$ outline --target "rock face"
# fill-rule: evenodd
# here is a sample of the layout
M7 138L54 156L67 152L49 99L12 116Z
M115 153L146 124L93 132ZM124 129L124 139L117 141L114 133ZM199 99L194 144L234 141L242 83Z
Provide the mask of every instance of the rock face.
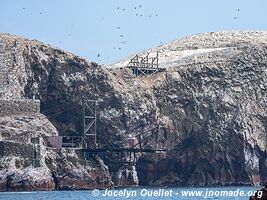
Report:
M158 120L165 132L175 136L173 147L165 158L146 156L139 160L139 180L141 184L156 185L215 185L256 184L266 180L266 79L267 72L266 65L266 50L267 34L263 32L225 32L221 33L211 33L198 35L179 40L148 51L152 54L157 50L161 56L165 55L167 59L160 57L160 66L168 67L166 73L157 75L152 78L140 78L133 80L138 86L136 98L140 106L137 112L143 107L148 108L150 102L155 103L153 108L157 114L153 121ZM151 100L146 99L141 95L150 96ZM114 65L119 66L125 61ZM140 120L148 119L142 116ZM140 99L145 99L142 104Z
M26 40L25 39L7 34L0 34L0 60L1 92L0 96L1 100L0 137L1 156L0 159L0 191L7 191L37 190L72 189L80 189L111 188L113 185L108 169L100 159L94 159L86 161L81 159L75 152L64 149L59 149L49 148L45 142L47 137L52 136L56 136L59 134L55 126L60 130L60 135L69 135L62 130L67 130L69 134L73 133L74 126L77 119L73 120L73 116L74 112L78 112L76 108L80 106L79 104L72 104L71 109L67 107L68 112L66 117L62 110L66 109L65 104L70 105L68 101L73 100L73 97L80 98L75 94L71 97L65 96L69 91L63 91L59 96L56 89L61 90L64 84L69 84L61 79L55 86L51 85L50 81L56 79L57 74L53 68L57 68L55 61L70 73L74 74L67 78L78 80L74 83L79 85L79 81L85 85L86 82L80 74L84 73L85 68L90 71L99 70L96 64L89 63L72 55L50 47L39 42ZM38 104L24 98L32 99L35 98L41 99L41 110L46 116L38 112L40 108L34 108ZM31 138L39 138L41 142L36 145L31 144ZM57 124L57 119L61 119L68 127L68 131L60 120ZM33 154L39 154L38 160L33 160ZM75 67L81 69L80 73L75 73ZM71 88L65 87L76 92L75 87ZM60 55L56 61L57 50ZM63 78L65 72L62 71ZM55 105L51 110L51 105ZM33 152L37 148L36 153ZM38 161L37 166L35 161ZM54 115L58 113L61 115Z
M48 148L44 141L46 137L58 135L57 131L54 126L50 123L44 115L40 114L29 113L28 115L16 115L5 117L1 117L0 122L0 131L1 135L0 150L0 191L23 191L65 189L83 189L106 188L110 188L113 184L107 168L101 160L92 160L86 162L80 158L73 150ZM40 144L36 145L29 144L31 138L40 138ZM34 151L38 152L36 158L34 158Z
M117 147L125 147L127 138L132 137L146 129L158 125L157 138L152 137L147 146L157 145L162 148L167 148L168 152L164 154L144 154L140 156L136 170L140 185L225 185L248 184L262 182L267 179L266 150L267 108L266 104L267 76L267 32L222 32L197 35L171 42L143 53L153 55L159 51L159 67L165 67L166 71L150 76L134 77L130 69L125 68L130 59L108 66L100 66L95 63L91 63L71 54L36 41L32 41L19 37L6 34L0 34L0 50L1 98L9 99L16 98L35 98L41 100L41 111L56 128L60 135L79 135L82 129L81 118L81 106L82 98L98 100L97 129L99 145ZM92 172L86 173L84 167L71 165L69 161L64 162L60 165L56 164L62 162L62 156L55 152L46 157L50 177L58 177L54 183L58 187L64 189L88 188L90 184L86 186L78 180L90 177L91 187L95 183L103 187L109 187L111 183L105 167L96 160L88 166L94 165L98 170L99 180ZM136 177L126 183L137 183ZM129 170L135 174L135 170L129 166ZM120 182L126 184L123 177ZM112 179L119 174L115 172ZM62 166L64 170L55 167ZM62 153L67 157L66 151ZM69 170L74 173L68 174Z

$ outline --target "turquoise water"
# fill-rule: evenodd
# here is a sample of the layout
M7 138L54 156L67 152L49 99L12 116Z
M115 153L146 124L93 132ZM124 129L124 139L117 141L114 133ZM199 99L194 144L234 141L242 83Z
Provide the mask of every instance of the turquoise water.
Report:
M230 200L228 199L237 200L248 200L250 195L260 188L252 187L204 187L200 188L129 188L125 189L123 188L110 190L76 191L59 191L37 192L6 192L0 193L0 199L7 200L56 200L60 199L71 200L86 200L90 199L99 200L107 200L130 199L139 200L152 199L162 200L175 199L203 199Z

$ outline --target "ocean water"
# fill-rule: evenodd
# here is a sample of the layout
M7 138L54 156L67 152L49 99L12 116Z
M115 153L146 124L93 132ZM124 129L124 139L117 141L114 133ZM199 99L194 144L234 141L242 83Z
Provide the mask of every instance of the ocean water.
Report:
M142 188L137 188L120 188L109 190L94 190L72 191L51 191L29 192L4 192L0 193L0 199L3 200L56 200L60 199L69 200L87 200L91 199L98 200L115 200L122 199L143 200L147 199L154 200L154 199L161 200L171 200L175 199L177 200L188 199L192 199L227 200L231 199L234 200L248 200L250 195L254 193L258 189L261 187L212 187L190 188ZM256 195L261 195L261 193Z

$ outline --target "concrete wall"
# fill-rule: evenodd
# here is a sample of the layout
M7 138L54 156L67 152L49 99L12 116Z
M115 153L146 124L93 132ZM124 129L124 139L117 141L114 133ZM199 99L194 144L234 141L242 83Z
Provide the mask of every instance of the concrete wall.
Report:
M16 156L24 158L31 160L33 160L34 153L34 149L33 145L29 144L22 144L9 141L0 141L0 157L7 156Z
M0 99L0 116L6 116L22 114L29 113L39 113L40 111L40 102L39 100L23 99L12 99L8 100Z
M10 141L0 141L0 157L9 156L14 156L18 157L23 158L30 164L31 164L35 167L40 167L40 157L41 159L40 145L24 144L14 142Z

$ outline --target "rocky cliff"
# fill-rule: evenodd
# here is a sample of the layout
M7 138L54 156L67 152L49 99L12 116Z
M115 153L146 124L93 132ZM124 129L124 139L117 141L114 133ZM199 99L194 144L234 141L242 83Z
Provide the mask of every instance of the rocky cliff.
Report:
M151 102L155 103L152 107L156 114L154 117L141 116L140 120L157 121L169 135L174 135L171 142L175 141L169 154L164 158L156 156L144 156L140 161L138 170L140 184L154 185L222 185L249 184L263 182L266 178L266 77L267 73L266 64L266 48L267 36L266 32L222 32L220 33L210 33L197 35L168 43L168 44L149 50L142 54L159 52L160 60L159 66L167 68L166 72L148 78L144 77L133 80L133 85L138 85L135 90L140 98L136 98L136 103L144 100L138 110L140 110ZM122 67L128 60L113 64L114 67ZM150 100L141 95L150 96Z
M111 188L113 185L110 174L106 166L101 159L97 158L85 161L73 150L51 148L47 146L46 138L51 136L64 135L68 135L77 133L75 128L79 129L79 116L77 119L72 116L78 116L79 99L83 93L78 90L86 88L89 92L93 86L87 85L86 76L86 72L96 80L101 82L101 73L98 78L98 72L103 70L94 63L90 63L73 55L40 43L40 42L27 40L23 38L6 34L0 34L0 66L1 108L0 131L1 145L0 172L0 191L38 190ZM41 114L32 109L29 109L28 100L24 99L40 99L41 103ZM36 145L31 144L31 138L39 138L40 142ZM38 149L38 159L33 160L34 148ZM23 150L25 146L33 151ZM32 161L38 161L37 165ZM62 130L66 130L67 134Z
M7 99L18 98L41 99L41 113L52 123L60 135L79 135L82 127L81 120L81 99L96 99L98 103L97 123L98 143L108 146L114 146L122 147L126 145L126 140L148 128L159 125L157 132L157 138L150 138L149 146L156 144L162 148L168 149L167 153L155 154L144 154L139 157L137 168L138 178L140 185L217 185L251 184L265 181L267 175L266 154L266 140L267 118L266 111L267 69L266 65L267 41L267 32L222 32L195 35L171 42L153 49L140 53L140 55L159 53L159 66L167 70L150 76L133 77L131 69L126 68L129 59L107 66L102 66L87 61L72 54L42 43L7 34L0 34L0 54L1 98ZM61 184L76 186L85 184L79 182L81 176L92 180L85 188L95 185L96 179L91 178L92 174L85 173L86 168L82 167L73 180L73 174L69 175L68 171L78 169L67 161L61 165L67 170L56 169L56 162L62 162L62 157L60 153L52 151L46 158L48 162L43 165L47 170L51 177L62 177L50 182L64 188ZM106 168L102 165L98 178L107 182L103 187L112 185ZM12 123L8 123L14 132L18 131ZM34 125L25 122L29 128ZM7 180L6 176L1 175L3 180ZM49 134L53 131L44 131Z

